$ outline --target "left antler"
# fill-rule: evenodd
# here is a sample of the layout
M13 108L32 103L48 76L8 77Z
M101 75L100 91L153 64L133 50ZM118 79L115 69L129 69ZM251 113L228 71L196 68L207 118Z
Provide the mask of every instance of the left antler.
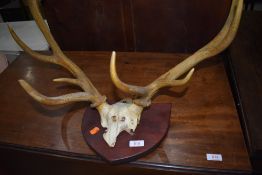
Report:
M90 101L92 107L96 107L105 102L106 98L100 94L90 81L86 76L82 70L68 58L65 56L54 39L50 32L41 15L39 11L39 6L38 8L37 0L29 0L28 3L31 12L38 26L42 32L50 46L54 54L50 56L49 55L45 55L35 52L28 47L16 34L11 27L8 26L11 34L14 39L23 50L33 57L39 60L59 65L70 71L76 78L60 78L52 80L58 82L64 82L73 84L81 87L85 92L78 92L60 96L56 97L47 97L40 93L32 87L24 80L19 80L20 85L24 88L26 92L36 100L42 103L50 105L66 104L68 103L80 101Z
M214 56L218 54L228 47L231 43L235 36L240 22L242 12L243 4L243 0L232 0L232 3L229 15L225 24L222 29L216 37L206 45L197 51L192 55L164 74L148 85L144 87L127 84L121 81L118 76L116 72L116 68L115 64L116 56L115 52L112 53L110 67L111 78L114 83L116 87L125 92L136 96L138 98L134 100L135 104L145 107L150 105L152 96L157 93L160 88L167 87L183 85L189 81L194 71L193 67L202 61L210 57ZM180 76L187 72L189 71L184 79L181 80L177 80Z
M38 26L44 35L47 41L52 49L53 53L52 55L45 55L35 52L28 47L15 33L12 28L9 27L10 32L14 39L19 45L23 50L33 57L39 60L59 65L70 71L74 76L76 78L62 78L54 79L55 82L64 82L76 85L81 87L85 92L78 92L64 95L56 97L48 97L40 93L32 87L24 80L19 80L19 82L26 92L36 100L41 103L49 105L53 105L64 104L81 101L87 101L91 102L91 107L96 107L100 115L101 126L107 129L103 136L104 140L110 147L114 147L117 137L122 131L126 131L130 133L135 130L139 122L141 113L143 108L134 104L125 103L121 102L121 101L111 105L106 102L106 97L101 95L93 85L81 69L68 58L64 55L51 34L41 15L37 4L38 0L28 0L28 4L31 12Z

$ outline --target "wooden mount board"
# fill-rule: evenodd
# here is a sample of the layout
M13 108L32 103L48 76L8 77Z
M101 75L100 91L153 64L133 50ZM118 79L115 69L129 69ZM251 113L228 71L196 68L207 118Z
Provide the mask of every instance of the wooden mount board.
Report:
M100 122L100 117L98 111L89 107L85 111L82 124L82 132L86 142L95 152L108 162L113 163L121 163L130 161L138 158L153 150L159 145L166 135L168 131L170 120L171 108L171 104L153 104L148 108L143 111L141 118L140 123L137 127L133 135L131 135L124 131L118 136L115 147L112 148L107 145L103 138L103 134L106 128L102 128ZM144 140L144 147L129 147L129 140ZM95 127L99 127L100 131L95 135L91 135L89 131Z

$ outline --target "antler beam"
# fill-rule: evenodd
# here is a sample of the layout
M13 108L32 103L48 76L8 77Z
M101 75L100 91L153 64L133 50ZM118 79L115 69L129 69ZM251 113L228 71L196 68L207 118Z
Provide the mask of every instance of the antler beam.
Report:
M139 86L132 85L122 82L119 78L116 71L115 60L116 55L113 51L111 58L111 62L110 67L111 78L114 83L116 87L124 92L137 96L139 98L134 100L135 103L144 107L150 105L152 96L161 88L182 85L188 81L192 75L193 71L194 71L193 67L202 61L218 54L228 47L234 38L236 34L240 22L243 6L243 0L232 0L232 3L229 15L222 29L216 37L206 45L197 51L192 55L183 61L148 85L143 87ZM189 70L190 70L186 77L183 81L179 80L175 80L178 78Z

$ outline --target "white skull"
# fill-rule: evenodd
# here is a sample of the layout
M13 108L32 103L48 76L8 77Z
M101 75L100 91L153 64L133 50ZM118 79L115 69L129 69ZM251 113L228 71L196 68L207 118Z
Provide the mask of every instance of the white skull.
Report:
M126 131L131 134L134 132L138 124L139 124L141 113L143 109L142 107L137 105L133 103L129 100L123 100L112 105L105 103L104 103L99 110L101 118L101 123L102 127L107 128L106 132L103 135L104 139L110 147L114 147L115 145L117 136L123 131Z

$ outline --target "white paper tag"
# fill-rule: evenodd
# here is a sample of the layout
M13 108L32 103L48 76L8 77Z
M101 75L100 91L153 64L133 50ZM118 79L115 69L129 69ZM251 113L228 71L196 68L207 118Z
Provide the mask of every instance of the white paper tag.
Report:
M222 161L222 155L220 154L206 154L207 160L212 161Z
M130 140L129 143L129 147L143 147L144 145L144 140Z

